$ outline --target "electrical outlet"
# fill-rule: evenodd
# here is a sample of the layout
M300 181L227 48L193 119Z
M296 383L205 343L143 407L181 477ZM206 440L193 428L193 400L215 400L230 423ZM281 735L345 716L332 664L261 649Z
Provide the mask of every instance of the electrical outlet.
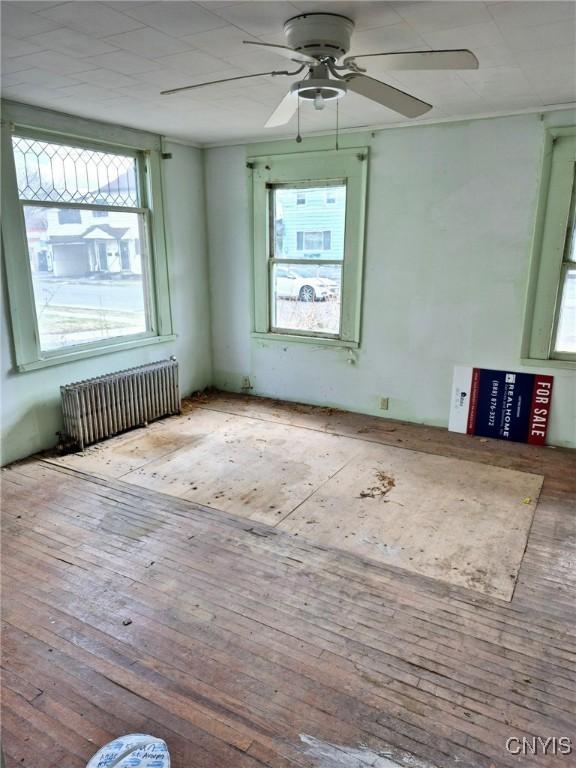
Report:
M248 391L252 389L253 388L249 377L245 376L247 377L243 377L242 381L242 385L241 389L244 391Z
M386 398L382 397L380 399L380 406L379 406L381 410L388 410L389 406L389 399L387 396Z

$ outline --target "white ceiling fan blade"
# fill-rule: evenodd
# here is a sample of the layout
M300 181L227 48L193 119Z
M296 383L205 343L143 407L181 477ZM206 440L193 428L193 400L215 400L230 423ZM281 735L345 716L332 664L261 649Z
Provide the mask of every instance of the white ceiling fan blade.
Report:
M270 49L271 52L276 53L286 58L303 63L308 63L315 64L318 62L313 57L295 50L287 46L272 44L256 41L243 41L244 44L253 45Z
M270 72L266 72L239 76L211 81L165 90L160 92L160 95L168 95L183 91L229 82L251 78L255 78L270 75L275 76L273 75L291 74L287 72L277 72L274 71Z
M345 67L357 59L365 59L373 57L381 57L381 63L384 68L392 70L451 70L478 69L479 65L478 59L470 50L413 51L407 52L366 54L349 57L344 61Z
M298 93L290 91L285 96L265 123L265 128L276 127L288 123L295 113L298 107Z
M420 116L431 109L432 105L380 81L361 74L355 74L345 77L349 89L405 116L411 118Z

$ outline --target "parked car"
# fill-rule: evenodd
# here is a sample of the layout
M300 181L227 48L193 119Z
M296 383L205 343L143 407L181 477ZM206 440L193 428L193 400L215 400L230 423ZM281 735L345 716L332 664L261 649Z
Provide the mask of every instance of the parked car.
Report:
M280 298L286 298L309 302L316 301L323 301L337 297L339 287L338 283L327 278L307 276L303 276L291 269L284 267L276 267L275 280L276 296Z

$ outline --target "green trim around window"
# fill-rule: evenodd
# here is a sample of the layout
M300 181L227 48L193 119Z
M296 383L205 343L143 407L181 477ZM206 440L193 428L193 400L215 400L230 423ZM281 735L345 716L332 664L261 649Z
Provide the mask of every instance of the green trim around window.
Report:
M147 335L121 338L111 343L98 342L97 345L80 347L80 345L68 348L69 351L50 357L44 357L35 361L19 365L17 371L22 372L31 371L62 364L71 363L82 359L101 356L105 354L130 350L135 348L171 342L177 338L175 334L163 336L157 336Z
M124 150L150 150L161 151L161 137L155 134L106 122L75 116L43 108L2 99L2 121L10 123L31 131L39 130L65 136L68 141L73 141L75 138L87 143L92 142L111 144Z
M247 158L252 178L253 263L253 338L273 340L331 346L356 347L360 344L361 312L368 153L367 146L344 149L261 155ZM336 336L308 333L272 332L270 323L269 250L269 191L271 185L315 185L331 181L346 182L346 203L340 333Z
M9 102L3 102L1 139L2 163L2 250L8 291L16 369L21 372L146 345L172 341L174 337L170 300L169 279L163 207L161 138L157 136ZM22 205L18 193L12 142L13 133L34 138L132 155L137 159L140 185L141 207L146 209L145 221L149 244L149 287L147 294L149 329L145 333L75 345L48 352L41 351Z
M576 127L549 128L545 138L543 164L533 244L531 271L522 348L523 363L529 365L557 365L561 367L574 367L576 363L576 354L554 352L556 324L561 296L564 253L574 188L574 178L576 158Z

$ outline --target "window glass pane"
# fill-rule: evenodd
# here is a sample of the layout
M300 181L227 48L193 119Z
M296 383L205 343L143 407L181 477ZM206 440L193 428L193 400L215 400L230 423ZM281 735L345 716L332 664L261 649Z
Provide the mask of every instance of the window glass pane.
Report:
M135 157L52 143L14 136L13 145L19 195L21 199L70 203L81 203L138 207L139 199Z
M566 273L564 283L560 308L556 338L555 351L563 353L576 353L576 269L569 269Z
M91 209L63 209L23 205L41 349L47 351L75 345L146 332L147 328L146 293L146 254L141 252L140 244L146 243L144 217L138 213L111 211L104 221Z
M318 264L285 266L274 264L272 270L272 326L274 330L303 331L321 334L338 335L340 330L340 318L342 269L341 265L324 265Z
M275 187L273 191L274 240L272 252L276 259L292 259L342 260L344 255L345 216L346 202L346 185L340 184L332 186L314 186L305 188ZM305 205L299 203L305 198Z

